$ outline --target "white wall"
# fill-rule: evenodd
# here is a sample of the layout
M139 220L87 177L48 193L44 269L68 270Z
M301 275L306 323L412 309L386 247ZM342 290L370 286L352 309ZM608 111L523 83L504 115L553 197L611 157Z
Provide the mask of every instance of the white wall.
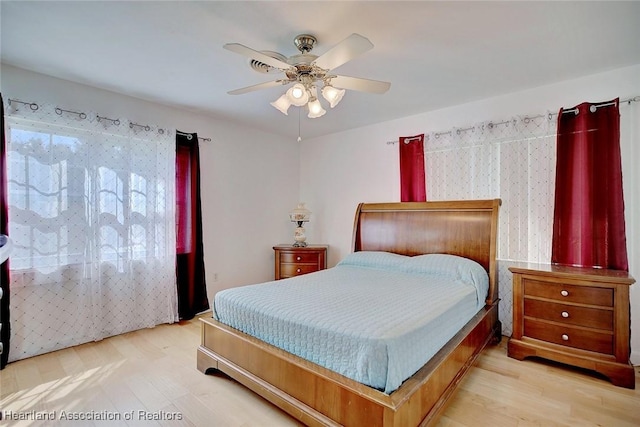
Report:
M386 143L399 137L435 131L447 131L454 127L464 127L481 121L505 119L517 115L534 115L576 105L586 101L604 101L619 97L623 99L640 94L640 65L604 73L452 107L302 142L300 167L301 197L314 212L313 229L309 231L309 240L330 244L329 262L332 266L350 251L354 213L359 202L399 201L399 164L397 144L391 145ZM640 158L640 109L637 102L630 106L620 106L621 115L633 115L633 127L620 131L634 133L633 143L623 146L623 170L630 269L632 275L640 281L640 174L637 170ZM640 283L631 288L632 326L632 361L640 364ZM500 292L510 291L510 286L503 283Z
M10 97L29 102L41 102L54 104L66 109L81 111L91 110L108 117L129 119L137 123L156 124L189 132L196 132L203 137L211 138L212 142L200 142L201 168L201 189L203 216L205 263L209 301L217 291L229 287L272 280L274 271L272 246L292 238L292 227L287 214L298 203L299 175L297 166L299 159L299 144L281 137L237 126L213 118L54 78L2 64L0 80L3 99L6 105Z

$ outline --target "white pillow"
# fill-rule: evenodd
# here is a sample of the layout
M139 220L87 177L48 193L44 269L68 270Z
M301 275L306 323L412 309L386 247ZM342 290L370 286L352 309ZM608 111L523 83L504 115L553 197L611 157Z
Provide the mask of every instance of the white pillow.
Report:
M382 269L400 269L405 261L411 257L388 252L378 251L358 251L348 255L337 264L340 266L354 266L375 268Z

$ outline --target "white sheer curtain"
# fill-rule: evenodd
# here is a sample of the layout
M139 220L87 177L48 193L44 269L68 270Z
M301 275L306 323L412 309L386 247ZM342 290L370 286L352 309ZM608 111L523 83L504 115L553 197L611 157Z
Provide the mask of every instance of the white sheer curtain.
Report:
M499 122L484 122L471 127L451 130L447 133L430 133L425 152L429 200L488 198L500 197L502 201L500 216L498 259L505 260L550 263L555 173L555 116L540 116L534 117L517 117Z
M175 276L175 131L135 125L122 118L117 120L101 119L94 113L79 114L67 112L50 105L42 105L36 110L15 102L7 108L9 231L15 247L10 262L12 334L10 356L11 361L126 332L178 320Z
M485 122L444 132L431 132L425 142L425 162L428 200L439 200L501 198L502 204L500 209L498 247L500 298L500 315L506 336L511 334L512 302L511 277L508 267L514 261L549 263L551 254L555 173L555 163L556 115L540 115L535 117L517 117L497 122Z

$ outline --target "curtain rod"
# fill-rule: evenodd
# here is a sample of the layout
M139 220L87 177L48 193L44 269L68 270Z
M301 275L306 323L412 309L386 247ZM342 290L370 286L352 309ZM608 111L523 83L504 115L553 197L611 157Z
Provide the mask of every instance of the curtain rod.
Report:
M58 115L62 115L64 113L62 112L76 115L81 119L83 120L87 118L87 117L86 113L69 110L60 108L61 107L56 107L54 112Z
M76 115L83 120L87 118L87 113L64 109L57 107L54 110L56 114L61 115L64 113L72 114ZM40 107L36 102L26 102L16 99L8 98L8 105L15 103L26 105L33 111L37 111ZM97 122L104 120L106 120L117 126L121 125L119 119L112 119L104 116L96 115ZM135 127L141 128L147 131L151 131L151 126L139 124L134 122L129 122L129 127L133 129ZM211 138L198 137L198 139L207 142L211 142ZM159 128L159 133L164 134L164 129ZM185 133L176 131L177 134L188 135Z
M640 94L639 96L635 96L619 101L619 104L627 104L629 105L633 102L640 102ZM591 112L595 112L598 108L608 106L615 105L615 102L606 102L599 104L595 104L591 106ZM525 123L529 123L533 119L546 116L542 114L534 116L526 116L522 119ZM489 127L510 123L515 120L506 120L501 122L494 122L492 121L488 123ZM475 125L470 127L454 129L457 135L458 134L474 129ZM444 135L448 135L452 134L453 130L443 132L439 132L433 133L437 137ZM572 113L577 114L577 108L567 110L563 110L563 113ZM546 115L550 121L553 117L559 114L550 112ZM399 142L398 140L385 142L388 145L393 145Z
M31 103L26 102L15 99L8 98L8 105L11 105L12 102L16 102L24 105L28 105L32 111L36 111L39 109L39 105L38 104L33 102Z
M590 111L593 112L597 111L597 109L603 107L616 105L616 101L611 101L613 102L609 102L598 104L594 104L590 107ZM637 96L619 101L619 103L624 103L631 104L631 102L640 102L640 96ZM579 109L577 107L572 109L562 111L562 114L572 113L576 115L579 113ZM553 116L559 113L549 113L548 117L550 120Z
M404 143L407 144L415 140L419 140L421 139L420 136L417 136L413 137L405 137ZM395 141L388 141L387 144L394 144L399 142L399 140Z
M189 136L192 134L188 133L179 131L176 131L177 136L178 135L185 136ZM211 138L206 138L198 136L198 139L207 142L211 142Z

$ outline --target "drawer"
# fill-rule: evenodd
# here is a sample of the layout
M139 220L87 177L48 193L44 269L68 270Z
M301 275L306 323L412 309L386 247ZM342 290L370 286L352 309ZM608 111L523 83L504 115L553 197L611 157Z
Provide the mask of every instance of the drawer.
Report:
M523 280L524 286L523 290L525 296L532 296L556 300L563 302L585 304L608 307L613 307L614 299L614 290L610 288L603 288L584 286L572 285L561 283L546 282L527 279Z
M316 264L286 264L284 263L280 265L280 277L284 278L285 277L291 277L305 274L317 271L319 270L319 266Z
M278 245L273 247L275 251L275 272L274 276L276 280L310 273L325 269L327 266L327 245L312 245L305 247L294 247L291 245Z
M544 341L561 345L605 354L613 354L613 334L594 330L581 329L570 326L555 325L535 319L524 318L524 335L528 337L535 338Z
M280 252L280 261L283 263L318 263L319 256L319 252L308 252L299 251L295 252Z
M613 332L613 310L601 309L577 306L525 298L524 301L524 315L528 317L532 317L545 320L549 320L566 324L595 328Z

